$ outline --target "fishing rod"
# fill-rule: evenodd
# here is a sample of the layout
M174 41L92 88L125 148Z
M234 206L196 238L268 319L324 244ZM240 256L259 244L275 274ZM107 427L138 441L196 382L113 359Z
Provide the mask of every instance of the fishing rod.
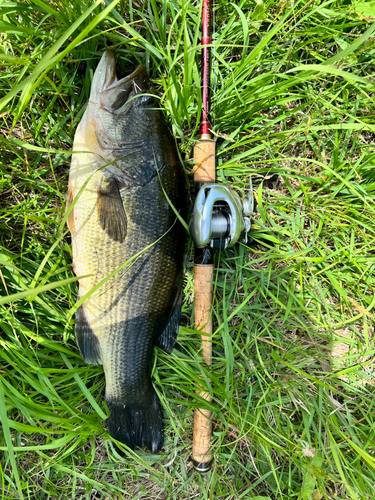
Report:
M215 157L215 142L211 136L211 127L209 119L210 101L210 75L211 71L210 56L212 24L212 9L211 0L203 0L202 9L202 118L200 128L200 139L196 143L194 149L194 179L197 192L189 227L195 246L194 271L195 306L195 328L201 332L201 353L205 366L210 367L212 363L212 311L214 273L213 250L222 250L235 244L243 231L245 233L244 241L247 242L247 234L251 226L250 217L253 211L252 189L249 196L242 201L235 191L225 186L216 184ZM202 474L209 471L212 463L211 442L212 423L211 422L211 410L196 408L194 412L194 422L192 460L195 469ZM202 387L198 392L199 397L210 403L212 395Z

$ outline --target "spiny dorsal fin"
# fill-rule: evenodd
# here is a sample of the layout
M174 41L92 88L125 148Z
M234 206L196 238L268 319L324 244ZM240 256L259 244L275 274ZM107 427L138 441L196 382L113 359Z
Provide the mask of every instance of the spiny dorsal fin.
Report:
M98 216L101 227L108 235L112 239L120 243L124 242L127 232L127 219L116 179L113 177L109 177L103 176L98 192Z

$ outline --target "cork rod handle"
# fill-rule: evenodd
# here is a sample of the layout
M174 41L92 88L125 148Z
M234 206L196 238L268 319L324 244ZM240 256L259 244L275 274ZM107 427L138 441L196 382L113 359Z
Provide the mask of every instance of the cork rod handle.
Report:
M194 264L194 271L195 295L195 327L202 332L201 354L205 365L211 366L212 362L212 344L211 340L212 332L212 318L211 313L213 294L213 290L214 268L213 264ZM195 467L198 471L203 473L209 470L212 457L210 450L210 445L212 428L211 419L211 411L197 408L194 413L193 452L193 462ZM197 184L215 182L215 142L211 140L201 140L196 145L194 149L194 158L195 162L194 179ZM202 390L196 391L201 398L211 402L211 397L209 392Z
M205 364L210 366L212 362L212 341L211 343L212 327L211 309L212 303L213 287L212 283L214 275L214 270L213 265L199 265L197 263L194 267L195 285L195 326L202 331L202 339L201 352ZM201 472L205 472L208 467L212 457L210 453L210 446L212 426L211 423L211 412L208 410L196 408L194 414L193 451L193 459L195 467ZM197 391L201 398L211 402L210 393L203 390Z

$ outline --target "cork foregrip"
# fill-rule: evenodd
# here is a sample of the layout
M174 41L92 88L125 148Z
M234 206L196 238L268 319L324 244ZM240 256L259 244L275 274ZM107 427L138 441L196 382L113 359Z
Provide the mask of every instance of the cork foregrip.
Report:
M194 181L201 183L205 182L207 183L211 183L215 182L215 141L211 140L201 140L195 145L194 150Z

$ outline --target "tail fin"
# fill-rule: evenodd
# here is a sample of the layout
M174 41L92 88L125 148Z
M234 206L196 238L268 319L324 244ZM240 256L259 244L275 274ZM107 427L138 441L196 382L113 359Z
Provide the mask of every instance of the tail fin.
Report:
M130 403L122 403L106 401L110 411L110 415L107 421L110 434L113 438L123 443L132 449L146 447L153 453L157 452L162 448L164 441L163 427L161 406L157 395L154 391L148 405L138 403L134 402Z

